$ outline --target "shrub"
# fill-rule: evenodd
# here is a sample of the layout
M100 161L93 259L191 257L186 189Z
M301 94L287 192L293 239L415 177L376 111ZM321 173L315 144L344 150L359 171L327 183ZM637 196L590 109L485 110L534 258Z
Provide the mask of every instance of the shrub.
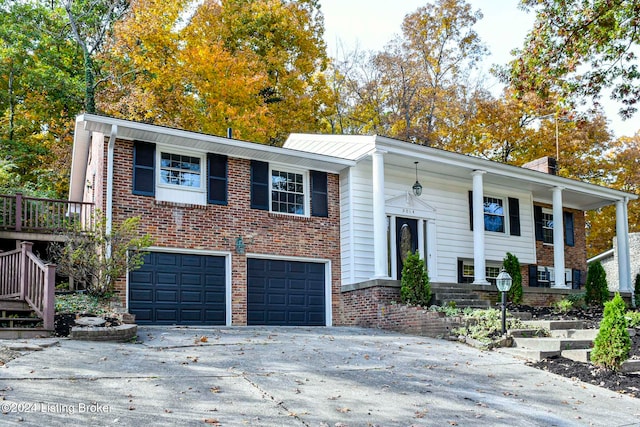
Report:
M565 314L571 310L574 306L573 302L567 298L565 298L554 303L554 307L557 312Z
M506 257L503 261L504 270L512 277L512 285L507 294L508 299L515 304L519 304L522 303L523 296L522 279L520 264L518 258L514 255L507 252Z
M424 306L428 305L431 298L431 292L428 275L425 266L424 261L420 259L419 255L416 251L415 253L409 253L404 263L402 271L400 296L402 303L414 305L419 305Z
M640 311L627 311L625 315L629 327L632 328L636 328L640 327Z
M585 295L585 303L591 305L603 305L609 298L609 293L606 278L606 273L600 262L594 262L589 265L585 287L586 294Z
M596 365L617 371L625 360L629 358L631 344L625 312L626 310L625 304L619 293L616 294L613 300L605 303L603 319L600 325L599 332L595 340L593 349L591 355L591 361Z
M635 305L636 307L640 306L640 273L638 273L635 278L634 291L634 295Z
M78 313L82 314L89 313L98 316L102 316L108 313L108 303L95 296L85 294L73 293L75 294L61 295L57 295L55 298L55 313Z
M493 309L477 309L470 312L464 312L462 321L464 326L457 328L453 331L456 334L471 338L486 344L490 343L493 339L502 335L502 317L501 310ZM508 329L524 328L524 324L519 319L508 317L506 323Z
M72 278L78 283L84 283L88 293L100 297L105 297L113 293L116 281L128 272L140 268L145 254L144 249L152 244L153 240L149 235L140 233L140 217L128 218L122 222L114 225L110 232L107 232L106 219L99 211L94 217L95 224L92 230L84 231L80 223L70 223L67 229L62 232L64 238L62 242L51 245L50 254L57 264L57 270L60 275Z

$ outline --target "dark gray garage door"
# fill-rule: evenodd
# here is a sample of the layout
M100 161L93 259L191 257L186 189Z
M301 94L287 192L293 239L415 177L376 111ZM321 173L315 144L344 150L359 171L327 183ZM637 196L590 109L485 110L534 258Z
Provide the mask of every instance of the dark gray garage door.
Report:
M248 291L247 324L252 325L275 325L322 326L326 325L325 312L325 264L317 263L277 260L248 259Z
M140 324L220 325L225 325L225 258L221 257L199 255L152 252L145 256L145 262L141 269L129 273L129 311L136 316L136 322Z

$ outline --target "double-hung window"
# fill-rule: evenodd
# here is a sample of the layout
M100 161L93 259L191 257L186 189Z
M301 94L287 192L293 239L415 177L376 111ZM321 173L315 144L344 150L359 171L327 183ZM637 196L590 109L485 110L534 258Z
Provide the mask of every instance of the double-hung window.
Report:
M160 183L175 186L197 189L201 189L201 170L202 172L201 158L172 153L162 152L160 162Z
M305 177L303 173L295 172L275 168L271 170L271 211L274 212L299 215L306 215L305 185Z
M484 222L486 231L498 232L505 233L505 212L503 199L499 198L485 196L483 205L484 213Z
M542 225L542 232L543 242L549 244L553 244L553 216L552 211L546 209L542 209L542 215L541 219Z

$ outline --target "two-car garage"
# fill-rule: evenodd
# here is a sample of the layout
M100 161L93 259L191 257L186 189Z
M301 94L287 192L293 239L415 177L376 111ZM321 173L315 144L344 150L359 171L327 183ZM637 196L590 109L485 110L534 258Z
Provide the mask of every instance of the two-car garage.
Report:
M128 293L129 312L136 315L137 324L214 325L230 324L231 291L230 266L225 255L209 255L198 253L181 253L153 251L146 255L143 266L129 274ZM260 325L322 326L327 325L326 305L326 263L280 259L246 258L247 282L247 325Z

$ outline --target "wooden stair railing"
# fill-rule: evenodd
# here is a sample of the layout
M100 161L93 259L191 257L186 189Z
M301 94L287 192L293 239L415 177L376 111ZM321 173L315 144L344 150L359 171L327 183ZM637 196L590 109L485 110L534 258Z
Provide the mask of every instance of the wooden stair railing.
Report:
M27 302L32 309L43 321L43 329L48 330L54 330L55 300L55 264L46 264L32 253L32 242L23 242L21 249L5 253L0 253L0 298L7 299L17 299Z

